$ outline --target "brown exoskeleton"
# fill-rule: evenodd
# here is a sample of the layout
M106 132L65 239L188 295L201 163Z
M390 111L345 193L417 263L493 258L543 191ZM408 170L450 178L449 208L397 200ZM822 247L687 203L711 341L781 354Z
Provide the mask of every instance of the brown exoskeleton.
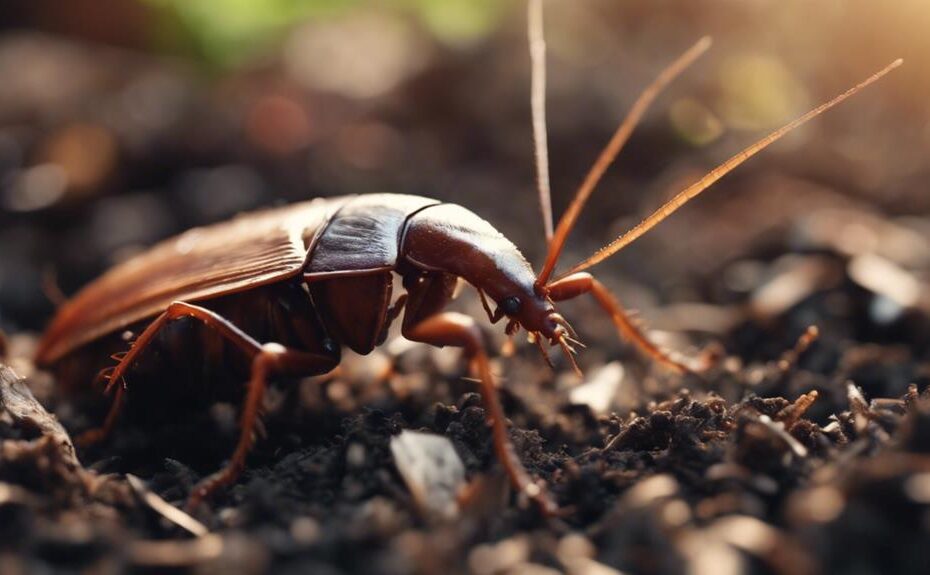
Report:
M556 308L556 303L590 293L610 317L621 335L650 357L681 373L691 368L651 342L630 320L620 302L586 270L633 241L751 156L800 125L873 82L901 63L897 61L853 88L743 150L673 198L636 227L554 280L553 271L567 238L586 200L657 94L710 46L704 38L675 61L642 93L591 170L553 232L549 207L543 110L541 3L530 1L530 36L534 67L533 106L540 189L550 250L538 275L514 245L487 222L465 208L418 196L381 194L321 199L239 217L231 221L186 232L109 271L61 307L41 341L37 363L55 368L63 385L85 389L110 355L127 346L119 337L126 330L139 334L127 351L113 355L118 363L105 372L114 400L102 427L82 435L83 443L99 441L111 434L127 394L136 386L159 385L159 375L168 371L185 386L231 391L248 378L237 446L228 465L193 488L188 504L192 505L236 480L245 463L269 376L304 376L326 373L339 364L342 344L364 355L383 342L390 323L403 312L402 333L408 339L433 345L462 347L477 369L496 453L516 489L534 499L547 514L558 508L543 487L528 476L512 447L490 369L482 333L472 317L444 310L460 278L478 289L492 323L506 318L509 335L525 328L545 354L543 342L562 348L571 359L575 333ZM392 301L392 274L400 274L406 293Z

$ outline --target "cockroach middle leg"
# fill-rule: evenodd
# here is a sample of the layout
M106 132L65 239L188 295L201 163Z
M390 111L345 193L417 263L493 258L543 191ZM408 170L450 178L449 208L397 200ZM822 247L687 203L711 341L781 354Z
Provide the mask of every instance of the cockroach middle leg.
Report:
M551 283L547 287L549 297L554 301L562 301L574 298L589 292L598 304L608 313L622 338L630 342L646 356L680 374L706 370L708 365L690 366L680 360L675 358L672 351L663 348L648 338L632 319L617 298L599 281L590 274L582 272L571 275Z
M248 454L254 442L254 432L269 378L273 375L309 375L332 369L336 362L330 357L286 348L278 344L262 345L252 358L251 375L246 399L242 411L240 426L240 437L233 455L225 467L198 483L191 492L186 505L189 510L196 508L201 501L210 497L216 490L234 483L244 468Z
M219 332L227 339L235 344L247 354L254 355L262 348L259 343L221 316L205 308L182 302L174 302L139 335L128 351L121 355L118 363L109 374L109 382L106 389L108 393L115 390L114 399L103 424L100 428L92 429L79 436L77 440L80 446L88 446L106 440L114 429L124 402L125 385L124 376L128 370L135 362L142 351L151 344L155 337L169 322L185 317L193 317Z
M473 318L456 312L446 312L431 316L410 327L405 327L404 336L411 340L438 346L450 346L461 347L477 368L480 379L481 393L492 429L493 441L496 454L504 468L513 486L521 493L525 494L535 502L544 514L551 516L557 513L558 507L545 490L530 478L516 453L508 434L506 418L497 393L480 329Z
M130 348L122 357L110 376L107 392L119 384L124 384L124 376L126 372L134 363L142 351L150 345L156 336L169 322L186 317L190 317L198 320L221 335L249 355L255 355L261 348L261 344L219 314L208 309L187 303L178 301L170 304L168 308L146 328L132 344Z

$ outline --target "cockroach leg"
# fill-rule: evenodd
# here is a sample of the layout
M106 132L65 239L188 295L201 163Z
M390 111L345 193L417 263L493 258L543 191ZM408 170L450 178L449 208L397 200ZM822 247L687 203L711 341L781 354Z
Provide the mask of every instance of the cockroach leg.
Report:
M121 359L111 375L110 386L116 390L114 401L102 427L87 432L80 437L81 443L85 445L105 440L114 428L124 401L126 386L118 384L137 358L169 322L185 317L195 318L236 346L252 359L251 375L241 421L241 434L235 451L229 463L220 471L204 480L193 489L187 507L193 507L220 487L234 481L244 467L246 457L253 443L253 434L267 383L268 375L276 374L313 375L331 370L339 362L336 358L325 355L288 349L273 343L262 345L217 313L205 308L183 302L173 302L167 310L148 326Z
M397 298L392 306L389 308L387 316L387 323L391 322L398 317L403 310L406 304L408 297L406 294L403 294Z
M556 301L562 301L574 298L589 292L601 307L609 314L621 337L630 342L646 355L661 364L680 374L697 371L672 357L672 351L663 348L650 340L633 321L616 297L600 282L589 273L577 273L551 283L547 287L549 297Z
M481 393L492 429L494 446L497 456L515 489L532 499L546 516L555 516L558 508L545 489L533 481L525 470L516 453L508 434L506 418L498 397L480 329L473 318L456 312L446 312L431 316L414 325L404 329L404 336L411 340L438 346L450 346L461 347L477 368L480 378Z
M186 506L188 510L195 509L201 501L208 498L218 489L234 483L245 467L247 456L254 442L254 433L268 380L271 375L305 375L319 373L333 368L335 364L333 358L323 355L289 349L277 344L264 344L254 353L248 390L241 417L240 430L240 437L232 457L223 469L206 478L196 485L189 496Z
M248 354L253 355L261 348L260 344L219 315L207 309L182 302L174 302L139 335L128 351L112 356L120 362L115 366L101 372L98 377L104 377L109 380L105 392L116 390L116 394L103 424L100 428L92 429L82 434L77 441L82 446L88 446L106 440L114 428L123 404L123 393L125 389L124 375L134 363L140 353L149 345L160 330L169 322L184 317L194 317L221 333L229 340L236 344Z
M493 322L494 314L487 300L487 298L483 290L477 289L480 301L489 319Z
M483 290L477 289L480 301L491 323L495 324L505 317L505 315L501 309L494 310L492 311L485 294ZM508 330L510 330L510 324L508 324ZM508 335L512 335L509 332Z
M93 379L91 387L96 390L107 387L111 378L113 372L116 368L116 366L110 366L100 370Z
M121 385L116 387L116 391L111 405L101 427L88 430L84 432L74 440L79 447L88 447L103 441L109 436L115 427L124 402L125 388Z
M402 313L405 307L408 297L405 293L404 295L399 296L387 311L386 316L382 330L378 337L378 341L384 341L388 334L390 328L395 319Z
M121 359L111 375L107 391L109 391L121 382L126 372L133 364L139 355L154 339L157 334L168 322L184 317L190 317L195 318L216 331L249 355L255 354L262 347L259 343L221 316L212 311L202 307L182 302L174 302L144 330Z

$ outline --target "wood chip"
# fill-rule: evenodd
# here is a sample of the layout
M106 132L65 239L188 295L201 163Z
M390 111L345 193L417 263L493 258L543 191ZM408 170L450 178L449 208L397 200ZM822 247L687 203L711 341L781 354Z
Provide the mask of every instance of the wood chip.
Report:
M169 503L149 489L141 479L128 473L125 477L133 491L145 504L170 522L184 529L197 537L202 537L209 533L208 528L188 514Z
M0 409L6 410L16 423L38 430L43 436L48 437L59 447L65 462L81 468L72 440L67 432L54 415L50 414L35 398L23 379L7 366L0 364Z
M842 270L837 263L825 257L813 256L792 256L781 257L773 267L776 271L775 275L766 283L758 288L751 296L750 307L753 315L763 320L777 317L815 292L835 286L842 280Z
M854 416L854 422L856 430L860 434L865 431L872 416L870 408L862 392L852 381L847 381L847 397L850 408Z
M465 468L450 440L442 436L405 430L401 434L392 438L391 449L397 469L407 485L420 511L427 517L435 519L451 519L458 515L457 497L465 482Z
M612 405L615 396L625 377L625 369L619 361L614 361L603 366L594 371L585 383L571 390L569 397L572 404L581 405L587 405L594 413L599 415L607 413Z
M873 254L868 254L854 257L848 264L848 272L853 281L869 291L884 296L902 308L916 307L922 303L924 288L919 280L911 273L892 261Z
M10 504L37 505L41 502L40 498L36 496L27 490L19 486L3 482L0 482L0 507Z
M790 430L803 416L814 403L818 397L818 391L814 390L800 396L790 405L785 408L776 415L776 420L781 422L786 430Z
M756 420L775 435L784 441L791 450L797 457L802 458L806 457L808 453L807 448L785 430L785 426L780 422L775 422L766 415L762 415Z

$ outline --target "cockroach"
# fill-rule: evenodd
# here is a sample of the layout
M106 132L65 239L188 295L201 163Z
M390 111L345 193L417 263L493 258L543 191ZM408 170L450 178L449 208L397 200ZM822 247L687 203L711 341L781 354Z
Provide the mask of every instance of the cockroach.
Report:
M513 450L480 328L473 317L445 310L460 279L477 289L492 324L507 318L507 335L524 329L546 357L545 343L561 347L574 366L576 333L555 307L560 302L590 293L615 325L621 337L662 365L681 373L700 368L651 342L607 288L585 270L618 252L763 148L873 82L902 63L898 60L859 84L737 153L681 192L625 234L559 276L552 277L557 260L588 197L656 96L711 45L703 38L672 63L642 92L581 184L565 214L553 229L549 196L544 106L544 51L541 2L530 0L529 31L532 77L531 100L540 197L549 251L538 275L513 243L478 215L459 205L411 195L377 194L319 199L237 217L231 221L191 230L111 269L61 306L40 342L36 363L54 368L67 389L87 389L93 377L78 366L100 367L107 358L101 349L125 350L112 356L116 364L101 372L114 399L101 426L80 436L83 444L104 440L113 430L126 397L136 386L161 385L165 372L186 385L233 391L246 379L238 443L227 465L195 486L188 502L190 507L237 479L249 453L268 380L273 376L307 376L327 373L340 363L341 345L365 355L383 342L389 326L403 312L402 333L407 339L436 346L460 346L476 370L497 456L517 492L527 495L548 515L559 509L541 481L530 477ZM399 275L405 294L392 298L393 274ZM139 334L129 345L119 335L126 332Z

